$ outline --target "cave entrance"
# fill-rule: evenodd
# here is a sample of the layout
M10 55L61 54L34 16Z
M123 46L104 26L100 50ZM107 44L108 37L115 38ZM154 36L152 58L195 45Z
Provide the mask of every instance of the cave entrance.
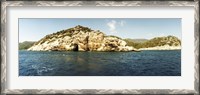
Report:
M78 48L78 44L74 44L74 48L73 51L78 51L79 49Z

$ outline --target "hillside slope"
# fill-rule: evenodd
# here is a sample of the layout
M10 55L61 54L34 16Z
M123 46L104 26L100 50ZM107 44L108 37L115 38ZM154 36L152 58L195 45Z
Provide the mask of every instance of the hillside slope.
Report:
M34 45L35 42L31 41L23 41L25 42L19 43L19 50L25 50L29 48Z

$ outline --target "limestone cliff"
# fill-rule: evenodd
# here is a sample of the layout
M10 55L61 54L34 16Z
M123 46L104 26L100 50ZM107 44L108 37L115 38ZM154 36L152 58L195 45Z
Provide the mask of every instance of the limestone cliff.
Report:
M51 34L46 36L37 42L31 47L27 50L36 51L135 51L136 49L134 47L125 45L127 44L124 40L119 38L120 37L107 36L103 33L98 30L96 31L89 28L78 25L79 26L65 30L60 31L56 33Z

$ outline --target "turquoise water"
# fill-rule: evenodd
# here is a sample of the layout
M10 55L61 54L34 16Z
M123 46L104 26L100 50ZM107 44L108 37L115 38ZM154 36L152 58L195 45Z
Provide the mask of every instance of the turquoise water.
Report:
M163 51L153 51L131 52L76 52L68 51L64 52L54 51L48 52L50 51L19 51L19 76L181 76L181 50L165 50Z

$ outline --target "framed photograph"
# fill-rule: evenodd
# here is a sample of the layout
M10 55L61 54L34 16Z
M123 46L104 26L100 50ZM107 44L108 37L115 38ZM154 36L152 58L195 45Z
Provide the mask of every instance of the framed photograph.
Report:
M1 94L195 94L199 94L199 5L199 1L58 1L2 1L1 4Z

